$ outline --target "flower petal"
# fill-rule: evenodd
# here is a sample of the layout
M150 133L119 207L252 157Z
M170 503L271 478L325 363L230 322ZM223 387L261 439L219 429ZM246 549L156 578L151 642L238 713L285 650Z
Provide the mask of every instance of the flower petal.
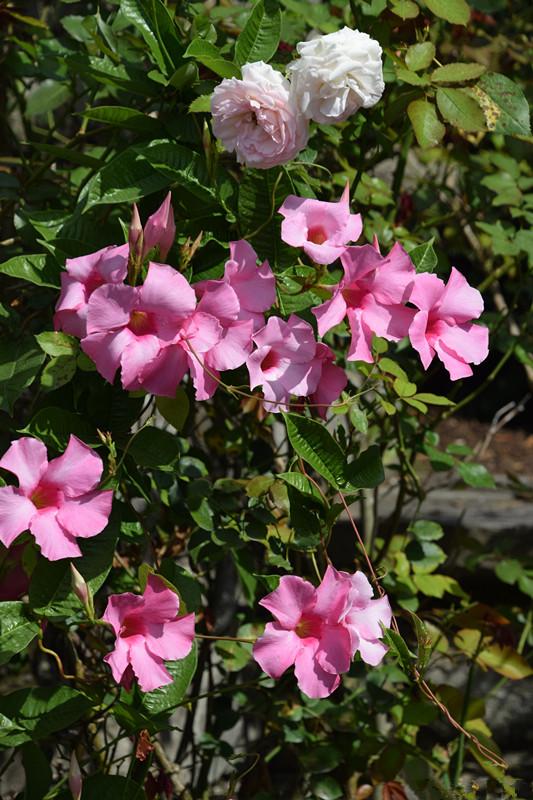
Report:
M326 332L343 321L346 315L347 308L346 303L338 286L331 299L321 305L311 309L317 320L319 336L324 336Z
M150 263L147 275L143 285L139 288L140 305L143 311L167 315L183 321L193 312L196 306L196 298L194 290L183 275L168 265L155 263Z
M302 640L291 630L286 630L278 623L267 623L263 635L258 638L253 647L253 657L265 673L276 680L293 664L302 647Z
M149 692L173 682L173 678L165 667L162 659L150 652L143 637L139 636L133 636L129 648L129 660L137 679L139 685L142 691Z
M281 576L278 588L259 601L260 605L269 610L282 626L289 629L294 628L298 623L304 610L315 601L316 591L312 584L297 576Z
M191 613L180 618L156 627L148 623L148 632L146 636L146 643L150 652L165 660L178 660L186 657L191 651L194 638L195 615Z
M76 497L94 489L100 481L103 469L103 462L98 454L74 435L71 435L66 449L61 456L50 461L42 479L47 483L60 488L69 497Z
M20 490L11 486L0 487L0 540L7 548L23 532L29 528L30 521L36 512L36 508L30 500L22 494Z
M57 519L61 526L65 528L69 533L76 537L89 538L102 532L107 525L111 511L113 496L113 490L89 492L78 497L72 498L67 497L58 510Z
M105 656L103 660L110 666L114 680L119 684L129 664L129 645L125 640L118 637L115 643L114 650Z
M41 554L50 561L61 560L59 559L78 557L82 555L75 538L62 527L57 520L57 508L48 508L40 511L34 515L30 523L30 530L41 550Z
M480 316L484 307L483 299L479 291L473 287L469 285L464 276L453 266L446 285L443 292L442 292L438 306L438 313L440 318L450 317L457 323L465 323Z
M16 475L20 487L25 494L31 494L32 490L37 486L48 465L46 447L40 440L29 437L23 437L11 443L9 448L0 460L0 467Z
M308 646L302 648L295 661L295 674L300 690L309 697L314 698L323 698L329 696L338 686L340 682L339 676L326 671L321 667L315 656L314 648Z
M322 669L331 674L337 674L345 672L349 670L353 654L352 651L350 634L347 628L340 626L326 626L319 640L319 646L316 652L315 657Z

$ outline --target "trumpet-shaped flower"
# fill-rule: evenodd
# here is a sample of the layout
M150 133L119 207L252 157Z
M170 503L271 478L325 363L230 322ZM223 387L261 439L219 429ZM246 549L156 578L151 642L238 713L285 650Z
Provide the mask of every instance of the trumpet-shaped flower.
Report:
M168 660L178 660L187 656L191 650L194 637L194 613L177 618L180 603L179 598L158 576L149 575L143 596L129 593L110 596L103 618L112 626L116 636L115 649L103 658L109 665L115 680L129 690L135 676L142 691L149 692L171 683L173 679L163 663Z
M270 317L266 325L252 337L256 347L247 360L251 388L262 386L266 410L274 412L287 409L291 396L310 397L318 391L318 396L324 398L324 402L332 402L340 394L346 382L340 374L344 371L330 363L333 355L327 346L320 347L316 342L312 326L295 315L291 315L286 322L278 317Z
M351 328L352 338L347 359L372 362L371 344L373 333L391 341L398 341L406 335L415 311L402 305L408 300L415 276L414 266L404 249L397 242L387 256L382 256L374 246L347 247L340 258L344 268L344 277L334 289L331 299L312 310L317 319L319 335L323 335L347 316Z
M349 206L349 184L347 183L339 202L330 202L298 197L294 195L288 196L278 212L285 217L281 227L281 239L293 247L302 247L307 255L315 262L321 264L331 264L342 255L348 243L357 241L362 231L362 220L360 214L351 214Z
M409 327L409 336L412 344L419 354L423 365L426 370L436 354L448 371L452 380L473 375L470 363L479 364L488 356L488 329L484 326L472 323L472 319L478 318L483 310L483 300L479 291L470 286L462 274L453 267L447 284L434 274L424 273L417 275L409 301L418 308Z
M0 487L0 540L8 547L24 530L30 530L40 548L42 555L49 560L82 556L76 539L93 537L101 532L107 524L111 509L113 492L109 490L99 491L97 487L103 470L102 460L95 452L76 437L71 435L65 452L59 457L48 461L46 447L41 441L26 436L13 442L0 461L0 467L14 474L18 479L18 487L8 486Z
M380 640L382 636L380 623L389 626L391 619L391 612L387 597L372 600L372 588L361 571L351 575L329 566L318 589L298 576L283 576L277 589L261 600L260 604L272 613L276 620L266 625L264 633L256 642L253 649L253 655L263 671L274 679L278 678L293 664L299 689L310 698L328 697L340 684L340 674L348 671L355 652L359 650L363 660L372 665L378 665L387 649Z
M99 287L107 283L116 284L122 284L127 274L128 256L129 250L127 245L106 247L94 253L76 258L66 260L66 272L61 273L61 293L55 309L54 324L56 330L62 330L69 334L82 338L86 335L86 322L88 306L88 302L93 292Z

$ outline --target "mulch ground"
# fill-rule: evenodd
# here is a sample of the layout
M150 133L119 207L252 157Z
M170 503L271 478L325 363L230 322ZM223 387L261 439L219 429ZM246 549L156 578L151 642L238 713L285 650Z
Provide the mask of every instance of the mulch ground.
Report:
M440 423L437 431L440 437L439 447L445 448L451 442L465 444L472 448L480 447L488 438L488 445L484 450L482 457L477 460L485 465L488 470L496 474L510 474L527 481L533 479L533 434L518 428L506 427L498 431L494 435L490 435L490 424L477 421L453 417Z

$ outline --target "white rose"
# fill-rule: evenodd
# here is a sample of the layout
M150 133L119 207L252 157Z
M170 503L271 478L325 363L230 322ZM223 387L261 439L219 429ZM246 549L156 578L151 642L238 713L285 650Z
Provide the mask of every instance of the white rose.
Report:
M378 102L384 90L381 55L382 50L378 42L365 33L345 27L341 30L296 45L300 57L288 66L293 101L305 116L319 123L333 123L343 121L356 112L360 107L369 108Z

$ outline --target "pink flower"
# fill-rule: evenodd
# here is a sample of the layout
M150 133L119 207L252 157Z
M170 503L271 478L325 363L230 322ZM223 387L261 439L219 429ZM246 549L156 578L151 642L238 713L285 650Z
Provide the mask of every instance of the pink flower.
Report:
M266 259L261 266L257 265L257 254L251 245L245 240L230 243L230 259L226 262L223 279L202 281L193 285L197 295L202 296L205 291L209 291L225 283L229 285L236 293L239 303L238 320L246 320L253 319L255 331L264 325L264 317L262 312L266 311L276 302L276 284L275 277Z
M301 691L309 697L318 698L329 696L340 684L339 675L348 671L354 654L358 649L363 660L372 665L378 665L387 649L380 640L382 636L380 622L388 626L391 620L391 610L386 597L372 601L372 589L363 573L357 572L353 575L335 570L329 565L320 586L316 589L308 582L296 576L283 576L277 589L261 600L260 604L271 612L277 621L266 625L264 633L256 642L253 649L253 655L263 671L276 680L293 664L298 685Z
M318 331L321 336L348 317L352 335L351 345L347 356L347 360L373 361L371 346L373 333L392 341L398 341L406 335L413 316L413 310L401 305L408 300L416 272L410 258L397 242L388 255L384 257L371 245L346 248L341 257L345 276L335 288L331 300L312 310L318 322Z
M290 161L306 146L308 135L308 121L298 112L291 99L289 82L280 73L264 62L246 63L242 68L242 79L224 79L214 90L211 105L213 133L230 153L235 151L238 162L254 168L265 169Z
M152 249L157 248L157 258L163 262L175 241L176 229L171 201L171 192L169 192L161 205L148 219L143 229L141 225L139 214L136 204L134 204L132 218L129 231L129 243L132 250L142 261Z
M478 290L470 286L462 274L453 267L447 284L434 274L422 273L417 275L409 301L419 309L415 314L409 328L409 336L413 347L418 351L425 369L429 367L436 353L448 371L451 379L455 380L472 375L472 370L468 363L479 364L488 356L488 330L485 326L474 324L470 321L479 317L483 310L483 299Z
M97 491L103 468L102 460L95 452L72 434L63 455L48 462L46 447L41 441L28 437L21 438L13 442L0 461L0 466L16 475L19 483L18 487L8 486L0 488L0 538L7 548L24 530L29 530L40 547L42 555L49 560L82 556L76 538L90 538L101 532L107 524L111 510L113 491Z
M324 398L324 402L332 402L340 394L346 382L340 375L343 371L332 365L333 355L330 349L325 346L321 347L316 342L312 326L294 314L286 322L278 317L270 317L266 325L252 337L257 349L247 358L251 389L262 386L266 411L286 410L290 401L291 395L302 397L316 396ZM318 384L322 382L319 390Z
M103 377L112 382L120 365L123 388L131 390L144 389L159 395L174 396L178 385L188 368L191 353L189 345L200 355L212 348L221 338L222 330L218 321L212 316L196 311L196 299L194 291L185 278L168 265L150 263L145 283L140 287L107 285L95 291L90 299L87 323L87 337L82 340L82 349L92 358Z
M191 650L194 637L194 613L177 618L180 603L179 598L158 576L149 575L143 596L127 593L110 596L103 618L113 627L116 636L115 649L103 658L110 665L114 680L130 690L134 675L144 693L172 683L173 679L165 667L164 661L183 659Z
M88 255L66 260L66 271L61 274L61 291L54 317L54 325L56 330L60 330L83 339L86 334L86 322L88 301L94 290L106 283L121 284L127 275L128 258L129 250L128 245L110 246Z
M360 214L351 214L349 207L349 183L347 183L339 202L328 202L294 196L288 196L278 212L285 217L281 227L281 239L293 247L302 247L307 255L315 262L321 264L330 264L342 255L347 244L358 239L362 231L362 220Z
M317 343L313 364L313 368L317 377L317 381L316 388L309 397L310 406L316 406L318 414L325 419L327 408L336 400L347 385L347 379L345 371L340 367L334 364L335 356L332 350L326 345L322 343Z

